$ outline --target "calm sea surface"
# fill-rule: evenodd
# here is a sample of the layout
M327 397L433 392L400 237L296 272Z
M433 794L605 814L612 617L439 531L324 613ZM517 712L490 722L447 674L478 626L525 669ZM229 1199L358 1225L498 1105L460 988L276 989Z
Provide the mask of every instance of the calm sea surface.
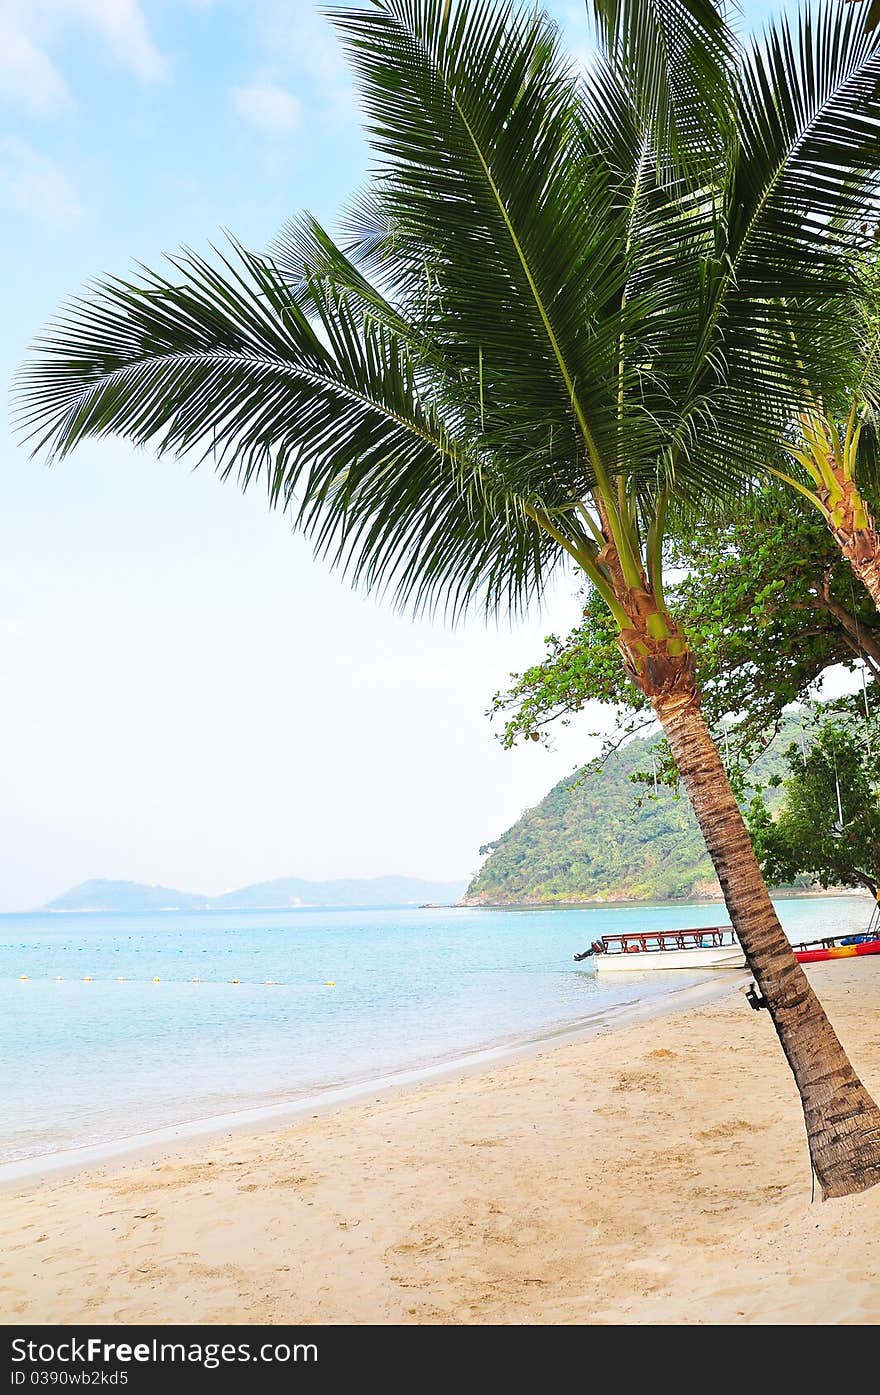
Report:
M424 1065L584 1019L603 1009L703 981L706 972L644 973L598 980L591 964L575 965L571 957L602 933L721 923L727 915L716 905L569 910L417 909L203 913L0 915L0 1091L0 1160L20 1159L308 1095L318 1090ZM867 899L842 897L777 901L784 926L794 940L864 926L871 911Z

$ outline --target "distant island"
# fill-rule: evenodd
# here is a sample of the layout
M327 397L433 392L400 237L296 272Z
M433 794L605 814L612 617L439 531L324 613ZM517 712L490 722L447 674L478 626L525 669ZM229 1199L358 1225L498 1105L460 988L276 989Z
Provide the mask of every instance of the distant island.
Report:
M147 885L130 881L94 879L83 882L50 901L40 909L58 912L115 912L205 910L267 910L296 908L395 907L426 904L447 905L458 902L467 888L466 880L439 882L404 876L385 876L376 878L315 881L298 878L281 878L251 885L215 897L186 892L158 885Z
M489 855L467 889L464 905L505 905L720 899L721 892L689 803L672 789L661 785L655 797L651 786L632 782L634 775L651 770L651 739L635 738L611 755L600 769L568 777L554 786L540 803L525 812L505 833L479 851ZM782 753L796 736L800 726L789 721L753 767L752 776L762 782L785 771ZM795 890L810 890L806 878Z

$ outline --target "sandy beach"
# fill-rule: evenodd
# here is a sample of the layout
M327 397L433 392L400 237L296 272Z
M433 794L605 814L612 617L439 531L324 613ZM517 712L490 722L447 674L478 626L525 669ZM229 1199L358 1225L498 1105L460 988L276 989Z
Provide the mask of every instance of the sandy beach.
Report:
M734 986L723 998L687 1011L601 1031L598 1036L469 1074L392 1092L283 1127L190 1141L151 1155L23 1185L0 1196L0 1313L5 1323L143 1322L529 1324L871 1324L880 1321L880 1188L842 1201L813 1202L799 1100L766 1013L754 1013ZM810 975L864 1083L880 1098L880 962L853 960L814 966Z

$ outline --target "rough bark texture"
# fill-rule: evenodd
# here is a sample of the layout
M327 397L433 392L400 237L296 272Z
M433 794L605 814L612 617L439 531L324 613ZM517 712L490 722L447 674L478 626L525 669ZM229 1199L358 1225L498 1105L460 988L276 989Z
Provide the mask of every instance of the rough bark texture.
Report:
M880 611L880 537L874 520L853 480L845 478L833 458L829 456L828 461L837 479L841 497L833 498L826 488L817 491L822 502L834 515L829 527L842 552Z
M880 1111L855 1073L778 920L723 765L701 713L693 660L681 633L645 586L644 590L620 587L617 594L632 618L632 627L622 632L619 642L629 674L651 701L664 730L703 835L749 967L761 991L801 1097L812 1166L824 1199L862 1191L880 1182Z

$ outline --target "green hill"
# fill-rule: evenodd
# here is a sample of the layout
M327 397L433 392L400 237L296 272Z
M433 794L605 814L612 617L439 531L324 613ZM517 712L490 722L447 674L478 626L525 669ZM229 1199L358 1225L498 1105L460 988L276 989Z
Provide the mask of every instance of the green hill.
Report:
M650 769L652 740L634 739L607 760L601 769L564 779L494 842L480 850L490 854L468 888L464 903L513 903L688 899L719 896L720 890L687 798L662 785L655 797L649 787L632 782L630 775ZM762 781L783 768L781 753L800 730L797 718L786 725L752 770Z

